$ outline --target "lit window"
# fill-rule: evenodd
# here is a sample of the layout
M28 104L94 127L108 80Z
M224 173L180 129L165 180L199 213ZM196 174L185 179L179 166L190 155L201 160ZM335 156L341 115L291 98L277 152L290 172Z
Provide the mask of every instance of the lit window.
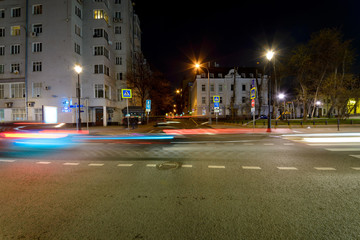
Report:
M108 24L108 19L109 21L107 13L103 10L101 9L97 9L93 11L94 13L94 19L104 19Z
M20 26L11 26L11 36L16 36L20 35Z
M33 15L37 15L42 14L42 5L40 4L36 5L33 5L33 10L32 8L33 12Z

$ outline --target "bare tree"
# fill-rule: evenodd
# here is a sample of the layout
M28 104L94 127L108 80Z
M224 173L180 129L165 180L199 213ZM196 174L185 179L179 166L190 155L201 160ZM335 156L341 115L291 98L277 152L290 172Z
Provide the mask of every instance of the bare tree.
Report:
M149 65L144 57L145 56L141 53L137 53L134 55L134 59L133 68L128 70L126 76L127 82L129 87L133 89L134 93L134 95L140 99L140 104L143 109L145 108L145 103L147 96L148 96L151 89L151 85L152 73Z

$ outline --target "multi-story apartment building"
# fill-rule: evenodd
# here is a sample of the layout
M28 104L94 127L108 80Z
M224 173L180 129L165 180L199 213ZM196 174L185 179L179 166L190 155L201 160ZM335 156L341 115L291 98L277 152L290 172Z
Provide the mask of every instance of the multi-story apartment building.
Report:
M256 79L261 83L261 73L256 78L256 73L255 69L240 69L237 71L230 68L208 67L209 77L208 80L207 70L202 73L197 75L190 89L190 109L193 116L208 116L209 106L209 100L210 102L210 110L213 117L214 111L213 96L215 95L220 96L219 111L219 117L231 116L231 111L233 110L236 116L245 116L251 114L251 106L250 91L254 81L256 85ZM265 75L262 79L262 84L257 86L257 92L255 102L256 114L258 114L258 108L260 107L260 114L267 114L268 110L267 76ZM210 82L210 100L208 97L208 81ZM259 106L260 99L261 97L262 106Z
M126 87L126 72L131 67L133 54L141 51L141 42L140 21L134 12L132 0L65 0L61 1L43 0L2 0L0 4L0 121L23 120L33 120L38 121L43 118L43 106L52 106L57 108L57 122L75 123L77 118L76 108L69 108L69 105L76 106L79 97L77 89L80 85L80 104L84 106L81 110L81 120L100 125L104 125L121 122L122 114L121 109L125 107L127 103L121 99L121 89ZM79 65L83 68L80 74L74 71L74 65Z

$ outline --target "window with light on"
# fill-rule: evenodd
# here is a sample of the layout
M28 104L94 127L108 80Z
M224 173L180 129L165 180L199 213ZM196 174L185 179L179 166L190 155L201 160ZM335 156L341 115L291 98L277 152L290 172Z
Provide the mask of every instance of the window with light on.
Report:
M97 9L95 10L94 11L94 19L103 19L108 23L109 18L108 17L107 13L102 9Z

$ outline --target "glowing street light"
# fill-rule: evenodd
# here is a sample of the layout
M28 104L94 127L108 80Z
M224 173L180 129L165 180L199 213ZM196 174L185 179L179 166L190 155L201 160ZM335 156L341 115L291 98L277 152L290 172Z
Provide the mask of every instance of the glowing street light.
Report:
M285 104L285 94L281 93L278 95L278 97L280 100L284 100L283 105L284 103L284 107L283 114L281 114L281 118L282 116L285 112L285 116L287 120L286 110L285 107L286 109Z
M80 74L82 71L82 67L79 65L75 65L74 69L75 71L78 75L78 84L77 88L78 102L78 130L81 130L81 115L80 100L81 96L80 95Z
M210 126L212 120L211 119L211 108L210 93L210 85L209 70L206 66L203 67L207 70L208 80L208 102L209 100L208 109L209 118L208 122ZM197 63L194 65L196 69L200 69L202 66L199 64Z
M270 62L272 58L273 58L274 54L275 53L271 50L267 52L266 57Z
M275 53L271 50L270 50L266 53L266 57L269 61L270 71L269 69L268 86L268 125L267 132L271 132L271 79L271 61Z

